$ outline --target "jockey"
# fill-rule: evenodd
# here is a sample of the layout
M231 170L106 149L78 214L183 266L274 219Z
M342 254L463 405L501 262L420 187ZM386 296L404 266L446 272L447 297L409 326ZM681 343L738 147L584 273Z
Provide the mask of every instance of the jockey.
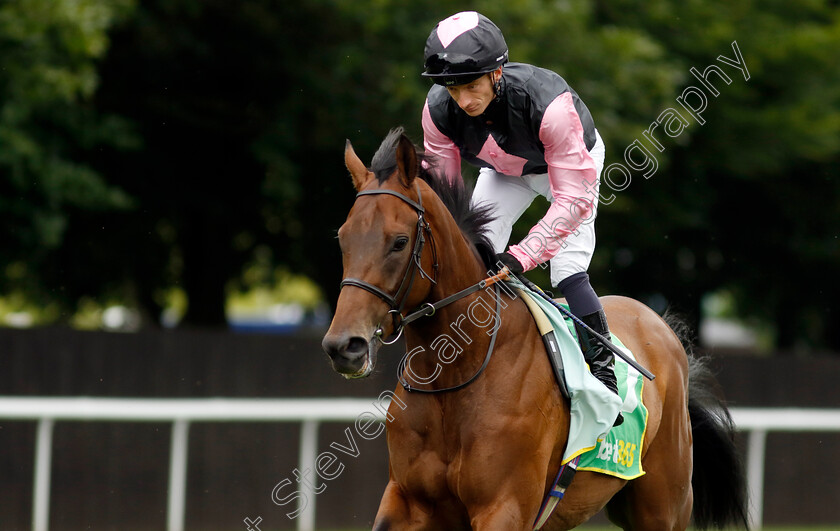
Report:
M487 228L500 265L519 275L549 261L552 285L562 291L572 313L601 335L610 337L605 313L586 273L594 251L598 185L605 158L605 147L587 107L564 79L554 72L526 64L508 62L508 49L500 29L485 16L471 10L450 16L435 27L425 43L425 76L434 80L422 112L425 150L437 157L439 166L450 181L461 178L461 159L480 168L472 199L473 204L492 204L494 219ZM617 393L613 353L579 329L582 350L591 371L608 389ZM512 225L539 194L551 202L546 214L521 242L507 247ZM615 425L624 421L620 413Z

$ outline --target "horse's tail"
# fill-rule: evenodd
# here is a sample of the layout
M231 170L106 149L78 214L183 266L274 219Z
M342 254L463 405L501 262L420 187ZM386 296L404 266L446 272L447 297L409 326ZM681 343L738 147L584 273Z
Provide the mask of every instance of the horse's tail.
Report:
M714 391L717 385L710 370L692 351L692 342L688 335L689 329L683 322L671 315L666 315L665 319L681 340L688 356L689 372L688 406L693 438L693 464L692 487L694 496L693 513L695 528L702 529L713 527L721 529L730 524L748 529L746 483L742 463L734 440L735 427L730 414L725 404Z

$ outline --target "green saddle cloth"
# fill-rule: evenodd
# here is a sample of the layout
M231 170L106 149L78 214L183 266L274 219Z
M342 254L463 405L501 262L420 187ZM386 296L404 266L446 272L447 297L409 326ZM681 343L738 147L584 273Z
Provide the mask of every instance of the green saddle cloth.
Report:
M571 419L569 437L563 458L564 464L580 455L580 460L577 469L604 473L624 479L632 479L643 475L640 457L649 412L642 402L644 377L620 358L616 356L615 370L619 392L618 398L591 374L581 352L574 323L547 301L515 280L512 285L519 288L539 306L550 320L561 351L566 381L570 396ZM612 342L630 357L636 359L614 334ZM620 409L624 417L624 423L617 427L611 426Z
M645 379L640 373L628 365L626 361L616 357L615 370L619 392L619 396L623 399L622 410L624 421L620 426L613 427L595 448L581 455L577 470L583 470L599 472L628 480L636 478L644 474L640 456L646 430L648 411L642 400ZM613 342L632 357L632 354L614 335Z

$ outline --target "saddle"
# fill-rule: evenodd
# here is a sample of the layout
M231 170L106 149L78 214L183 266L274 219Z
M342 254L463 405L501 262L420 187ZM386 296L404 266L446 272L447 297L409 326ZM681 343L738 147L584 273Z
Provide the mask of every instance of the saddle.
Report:
M554 327L546 314L536 302L522 289L518 289L519 295L529 309L540 333L548 355L555 377L557 383L561 393L568 401L571 397L566 382L563 360Z

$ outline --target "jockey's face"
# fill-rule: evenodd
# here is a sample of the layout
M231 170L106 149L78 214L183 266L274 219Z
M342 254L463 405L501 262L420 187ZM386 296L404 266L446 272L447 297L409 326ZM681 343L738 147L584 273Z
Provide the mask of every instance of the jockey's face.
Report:
M451 86L447 87L449 94L462 110L470 116L474 117L482 114L495 97L495 95L493 87L496 81L501 75L501 67L499 69L466 84Z

